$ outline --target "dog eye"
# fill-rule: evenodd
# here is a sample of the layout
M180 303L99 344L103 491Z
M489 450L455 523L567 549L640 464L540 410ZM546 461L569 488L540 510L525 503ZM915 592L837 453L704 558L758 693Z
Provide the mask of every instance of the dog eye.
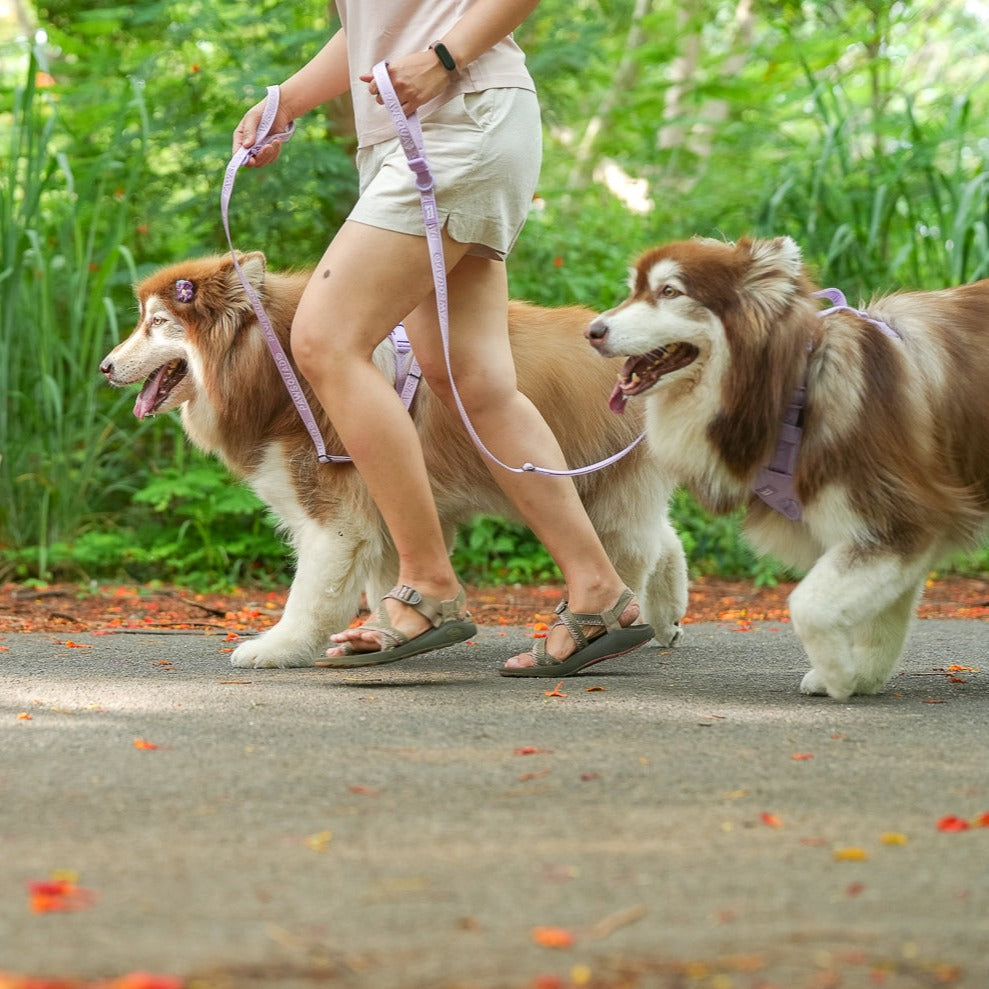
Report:
M668 284L666 284L660 289L659 294L661 297L669 299L675 298L681 296L683 293L673 286Z
M150 321L153 326L159 326L163 325L167 321L166 317L160 314L156 314L151 317Z

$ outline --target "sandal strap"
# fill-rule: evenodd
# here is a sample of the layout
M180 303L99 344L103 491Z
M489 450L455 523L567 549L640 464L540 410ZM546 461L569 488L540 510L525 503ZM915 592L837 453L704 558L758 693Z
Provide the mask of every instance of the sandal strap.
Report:
M570 629L570 621L576 622L577 626L601 626L608 632L613 632L621 629L620 620L621 615L629 603L634 598L634 594L627 586L619 597L615 605L599 614L571 613L565 600L556 610Z
M629 603L634 597L634 593L626 586L613 607L599 614L575 613L569 609L568 601L563 599L554 611L559 617L550 630L560 625L565 626L579 649L587 648L589 641L581 627L600 627L606 632L621 631L620 617ZM548 637L548 632L546 637L535 640L532 653L536 659L537 666L557 665L561 662L548 654L546 644Z
M455 598L443 600L424 594L406 583L393 588L383 597L394 599L412 608L428 620L434 628L438 627L448 621L469 619L470 615L466 608L466 593L462 586Z

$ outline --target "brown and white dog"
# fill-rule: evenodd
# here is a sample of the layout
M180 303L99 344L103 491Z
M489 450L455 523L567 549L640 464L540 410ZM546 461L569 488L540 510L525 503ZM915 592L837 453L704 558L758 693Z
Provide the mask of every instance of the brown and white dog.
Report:
M357 471L348 464L319 464L312 442L289 397L229 257L211 257L171 265L136 286L141 318L132 333L107 356L100 369L115 386L145 382L133 410L139 417L180 408L184 428L192 443L218 457L266 503L286 530L298 562L283 617L274 628L236 648L231 663L240 667L308 666L323 653L331 633L347 626L357 611L362 590L375 602L395 583L398 563L388 533ZM520 386L541 410L573 466L595 462L625 447L642 429L641 416L615 417L606 402L620 362L603 362L585 346L583 332L594 313L578 308L546 309L513 302L510 313L511 335ZM675 642L686 605L686 570L682 547L666 516L672 486L660 470L657 458L644 442L614 466L576 480L592 520L619 573L639 596L644 620L652 624L661 644ZM468 438L458 418L441 405L423 381L410 410L417 424L443 525L451 545L457 525L481 513L512 516L513 511ZM309 274L268 272L262 253L245 255L240 263L261 297L286 352L292 319ZM384 374L395 379L396 347L388 340L376 350L375 359ZM330 451L343 454L331 426L305 388Z
M721 513L746 505L746 534L756 548L808 573L790 597L791 617L813 667L802 680L802 692L842 698L881 691L902 652L908 626L928 572L946 550L980 538L989 508L989 280L941 291L896 293L869 303L866 316L845 306L823 315L797 246L790 238L725 243L700 239L654 248L641 256L633 272L629 298L591 323L586 336L604 356L629 355L611 402L618 411L631 396L645 395L648 438L667 475L687 486L710 511ZM774 455L787 413L802 418L802 438L791 479L796 500L791 520L752 492ZM807 390L802 412L794 394L803 385Z

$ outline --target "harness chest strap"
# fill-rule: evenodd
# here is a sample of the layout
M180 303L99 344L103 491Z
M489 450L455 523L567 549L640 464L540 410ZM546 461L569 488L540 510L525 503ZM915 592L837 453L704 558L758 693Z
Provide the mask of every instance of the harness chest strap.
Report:
M776 447L768 465L761 467L753 479L752 491L771 508L793 521L802 520L802 506L795 493L794 476L803 436L803 414L806 401L809 363L801 384L796 388L784 414ZM850 312L868 321L892 339L901 339L900 335L886 323L848 305L842 292L834 287L813 293L815 297L832 301L832 307L818 313L822 318L838 311Z

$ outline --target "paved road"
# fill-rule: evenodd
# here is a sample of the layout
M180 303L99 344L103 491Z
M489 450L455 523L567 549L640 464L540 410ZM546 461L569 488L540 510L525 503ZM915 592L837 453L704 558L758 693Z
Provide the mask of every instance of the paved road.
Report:
M805 661L787 625L695 625L675 651L647 648L564 683L560 696L546 696L555 683L499 679L496 664L526 642L523 629L483 630L474 643L377 671L232 671L223 636L126 634L96 636L3 635L0 657L0 972L101 979L139 970L173 974L204 989L325 985L382 989L561 986L738 989L989 986L989 828L939 831L944 816L970 821L989 810L989 630L983 621L926 621L915 624L902 672L883 696L842 703L797 695ZM27 885L67 869L92 896L75 912L34 913ZM953 663L984 672L939 672Z

